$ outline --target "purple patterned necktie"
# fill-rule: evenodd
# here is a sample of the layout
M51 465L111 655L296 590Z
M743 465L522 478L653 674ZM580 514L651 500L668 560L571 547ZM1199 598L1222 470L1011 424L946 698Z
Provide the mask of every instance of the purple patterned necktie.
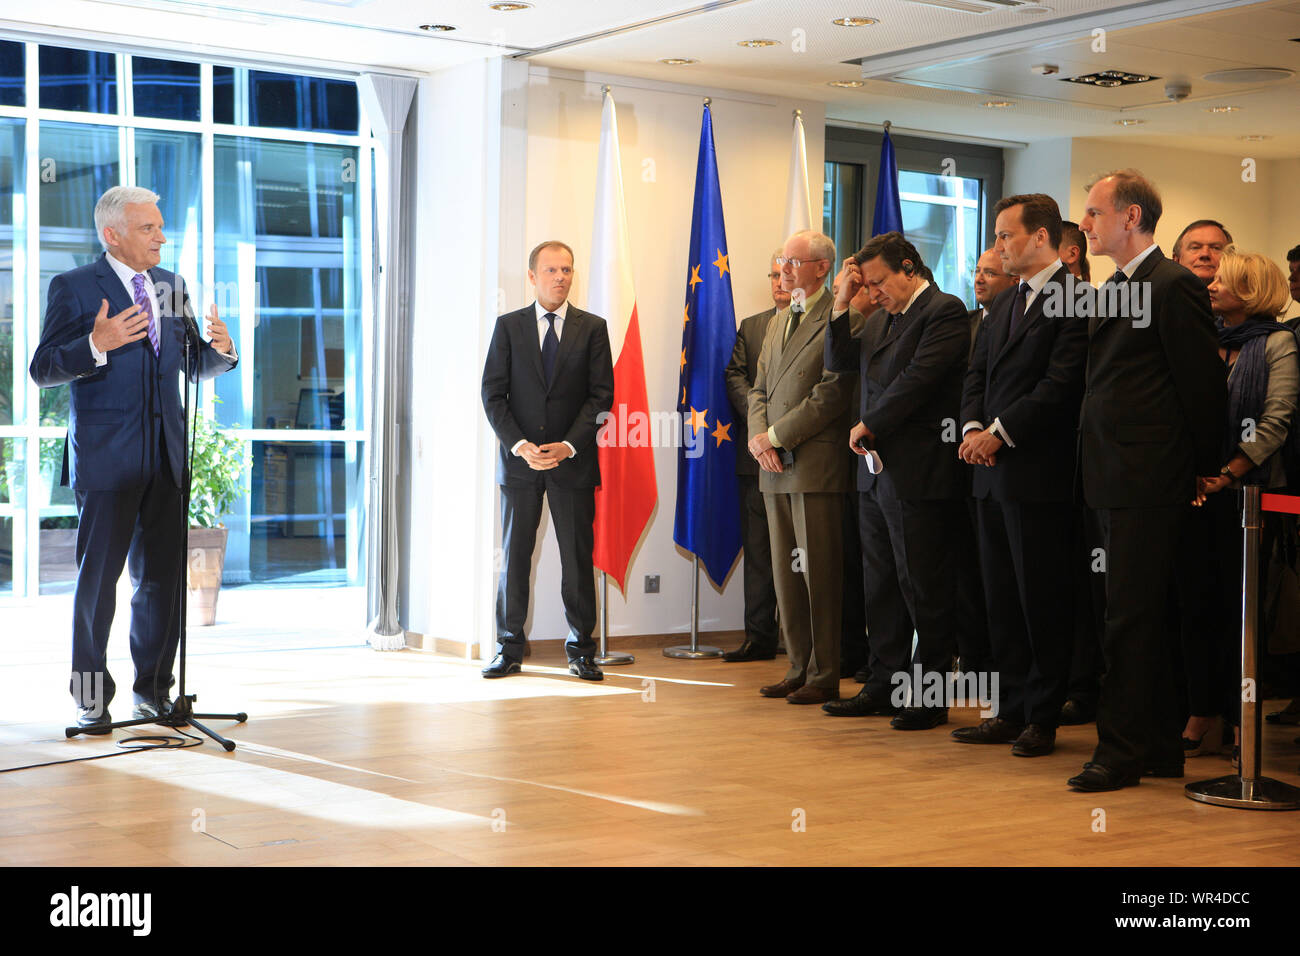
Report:
M141 311L146 317L148 321L147 332L148 338L157 357L160 352L158 333L154 319L152 304L150 297L145 287L145 276L141 274L136 274L133 279L134 299L135 303L141 307Z

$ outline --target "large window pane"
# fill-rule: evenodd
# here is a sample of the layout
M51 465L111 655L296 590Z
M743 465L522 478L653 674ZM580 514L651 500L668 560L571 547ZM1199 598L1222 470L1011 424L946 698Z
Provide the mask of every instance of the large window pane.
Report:
M862 237L861 223L863 167L857 164L826 162L824 168L823 230L835 244L838 257L841 261L858 250ZM832 267L832 276L838 269L838 263Z
M14 534L17 521L21 520L22 511L15 505L21 503L24 497L25 465L22 449L24 444L22 439L0 439L0 594L12 591L14 574Z
M220 421L238 427L356 429L361 420L358 360L361 352L358 193L355 177L357 149L349 147L273 142L218 136L215 142L217 232L217 288L237 289L242 303L236 341L244 360L254 360L252 377L229 375L216 379Z
M347 518L349 509L361 508L364 483L360 478L361 444L348 442L254 442L251 487L251 525L249 567L251 581L303 584L347 584Z
M39 65L40 81L39 104L41 108L100 113L115 113L117 109L117 89L116 58L113 54L61 48L42 45L39 49Z
M0 41L0 105L11 106L25 106L25 45L15 41Z
M162 251L162 267L178 273L186 280L192 293L198 291L201 280L201 220L202 180L194 173L201 167L201 139L199 134L137 129L135 136L136 183L159 194L159 208L164 220L164 234L168 241ZM197 314L206 307L206 300L193 303Z
M357 90L354 82L249 70L249 125L352 134L358 133L359 109Z
M21 294L22 273L18 270L23 258L26 224L22 199L25 165L23 161L25 124L22 120L0 118L0 426L15 424L15 399L23 394L25 337L15 323L17 294Z
M138 57L132 59L132 88L134 113L138 116L195 121L200 120L200 66L196 63Z
M980 183L978 179L936 175L912 170L899 170L899 184L904 230L907 237L917 248L942 290L963 299L969 307L974 307L973 273L979 254L979 207Z
M40 207L40 310L43 319L49 283L53 276L95 260L104 251L94 229L93 212L97 199L106 189L121 182L119 159L119 134L116 129L86 125L45 122L40 128L41 184ZM67 425L68 419L68 386L61 387L41 390L41 425Z

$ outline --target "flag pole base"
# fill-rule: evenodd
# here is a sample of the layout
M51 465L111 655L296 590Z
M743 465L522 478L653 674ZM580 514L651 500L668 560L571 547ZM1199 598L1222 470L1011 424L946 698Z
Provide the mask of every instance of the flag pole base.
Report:
M610 652L596 656L595 661L598 665L605 666L615 666L626 665L634 663L635 659L634 655L626 653L610 651Z
M688 645L665 647L663 653L665 657L677 659L689 659L693 660L717 658L721 656L723 652L720 648L707 645L692 646Z
M1209 804L1238 808L1269 810L1300 810L1300 788L1266 777L1244 779L1236 774L1185 785L1185 793L1190 799Z

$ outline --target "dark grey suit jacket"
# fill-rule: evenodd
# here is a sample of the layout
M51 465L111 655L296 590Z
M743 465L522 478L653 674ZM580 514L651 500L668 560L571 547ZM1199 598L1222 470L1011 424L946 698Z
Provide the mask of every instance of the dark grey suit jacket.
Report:
M768 327L777 311L775 307L747 317L740 323L731 359L725 371L729 399L735 413L734 422L737 474L757 475L760 470L757 463L748 452L748 394L754 383L759 359Z

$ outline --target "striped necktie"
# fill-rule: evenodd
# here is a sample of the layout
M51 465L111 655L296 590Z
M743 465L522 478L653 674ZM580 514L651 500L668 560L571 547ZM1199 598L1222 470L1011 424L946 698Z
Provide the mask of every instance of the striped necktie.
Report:
M156 356L160 355L160 345L158 333L154 317L151 299L145 286L145 276L137 273L133 278L134 302L141 307L141 312L148 320L147 332L148 338Z

